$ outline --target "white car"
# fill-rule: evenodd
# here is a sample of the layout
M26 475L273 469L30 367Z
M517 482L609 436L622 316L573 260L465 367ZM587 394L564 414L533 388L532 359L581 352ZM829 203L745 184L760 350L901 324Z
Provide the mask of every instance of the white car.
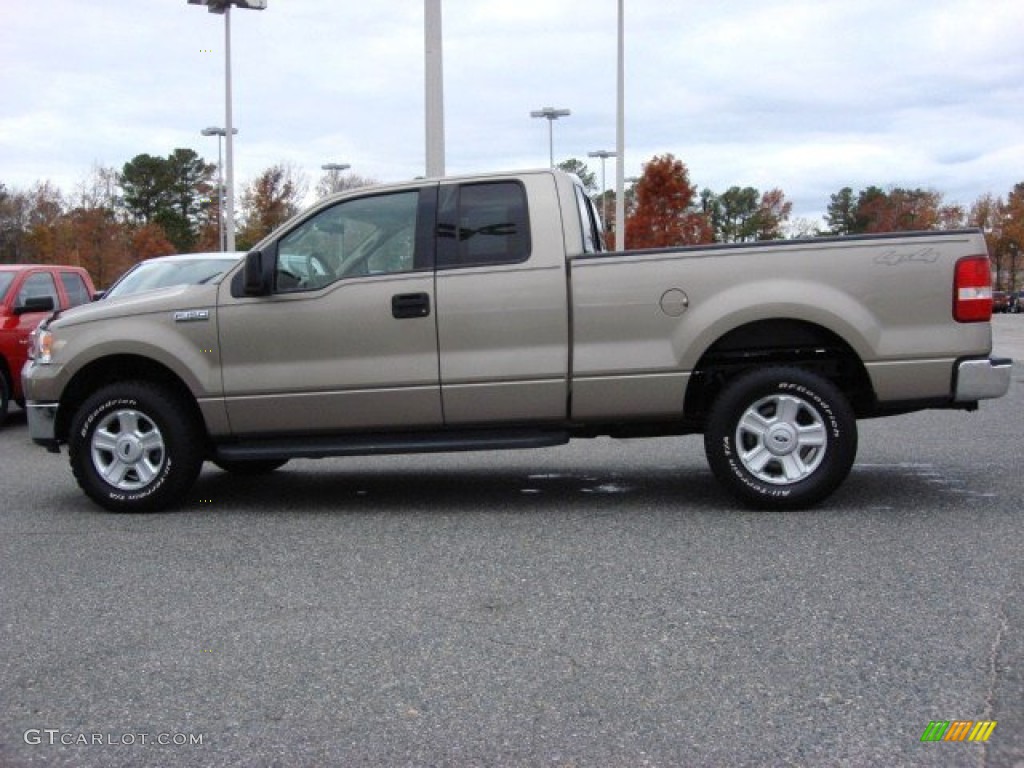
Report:
M207 253L181 254L151 258L138 263L126 272L107 290L101 294L100 298L105 299L119 298L141 292L178 285L206 283L218 277L236 264L244 256L244 252L211 252Z

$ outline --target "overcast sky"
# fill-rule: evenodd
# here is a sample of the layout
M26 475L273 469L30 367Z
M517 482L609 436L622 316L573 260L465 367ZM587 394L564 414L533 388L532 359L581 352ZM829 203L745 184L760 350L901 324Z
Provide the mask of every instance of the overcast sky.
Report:
M635 176L652 156L671 152L689 166L693 183L721 192L731 186L780 187L794 204L794 217L817 219L839 188L894 185L937 189L949 201L968 205L984 192L1003 197L1024 174L1024 0L626 0L626 176ZM96 165L118 168L141 152L163 156L188 146L215 163L217 139L200 137L200 128L224 124L224 18L180 0L0 0L0 182L19 190L48 179L70 194ZM307 174L312 187L324 162L350 163L353 172L383 181L403 180L425 173L423 0L419 0L268 0L268 10L232 12L236 178L239 186L273 164L287 162ZM554 125L555 162L574 157L587 161L600 178L600 161L586 158L588 150L615 149L616 0L443 0L446 162L448 174L548 165L548 124L528 114L546 105L573 110ZM614 161L607 162L608 181L614 180Z

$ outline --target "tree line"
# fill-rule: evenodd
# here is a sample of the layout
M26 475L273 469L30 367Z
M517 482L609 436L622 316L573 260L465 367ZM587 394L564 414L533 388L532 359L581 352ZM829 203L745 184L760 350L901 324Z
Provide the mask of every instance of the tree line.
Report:
M1017 184L1004 198L984 194L968 208L945 202L941 193L933 190L870 186L857 192L847 186L831 195L823 221L791 220L792 204L781 190L734 186L720 192L696 186L685 163L670 154L653 157L625 190L627 249L683 245L976 227L984 231L999 288L1014 290L1021 286L1021 252L1024 241L1024 182ZM159 255L219 250L223 191L217 180L217 168L191 149L176 149L165 157L140 154L118 169L98 167L68 195L47 181L25 190L9 189L0 181L0 263L71 263L87 268L98 286L106 286L136 261ZM309 184L306 175L283 162L268 168L243 185L239 198L236 248L248 249L305 206ZM595 173L583 162L572 157L558 166L578 176L604 215L608 241L614 246L615 191L598 189ZM340 190L375 183L373 179L328 170L319 180L313 192L316 199Z
M985 193L967 208L955 203L946 203L940 191L913 188L869 186L856 193L848 186L831 195L823 221L819 224L805 220L790 222L792 206L781 189L773 188L762 193L755 188L734 186L718 194L707 187L701 190L691 181L688 166L670 154L655 157L643 166L643 173L624 190L626 222L626 249L726 242L743 242L800 237L826 237L908 231L947 230L971 227L983 230L994 270L996 288L1011 290L1024 289L1024 181L1015 185L1004 198ZM594 174L582 161L572 158L558 166L578 176L607 215L605 223L609 242L614 244L614 191L599 191Z

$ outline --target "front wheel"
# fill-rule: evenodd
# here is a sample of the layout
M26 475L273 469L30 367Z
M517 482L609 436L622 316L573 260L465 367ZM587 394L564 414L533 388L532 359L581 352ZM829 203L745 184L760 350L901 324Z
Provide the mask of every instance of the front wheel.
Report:
M161 510L180 502L196 479L203 461L203 434L190 408L169 389L147 382L126 382L105 387L86 400L74 416L69 441L69 453L72 470L82 490L98 504L113 512L147 512Z
M742 374L728 384L712 405L705 433L705 450L711 468L717 479L743 502L762 509L785 510L811 506L831 494L848 475L856 455L857 443L856 420L848 401L835 385L821 376L798 368L779 367L761 369Z

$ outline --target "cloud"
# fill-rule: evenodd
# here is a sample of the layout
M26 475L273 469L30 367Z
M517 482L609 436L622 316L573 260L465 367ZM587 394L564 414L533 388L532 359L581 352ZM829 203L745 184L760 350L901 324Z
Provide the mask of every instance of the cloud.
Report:
M673 153L689 165L696 184L720 191L732 186L782 187L801 217L823 211L832 191L875 184L935 188L964 203L987 191L1000 196L1024 178L1024 61L1016 38L1024 27L1024 4L1016 0L863 0L855 4L809 0L734 0L728 3L660 3L626 2L626 176L633 176L655 154ZM215 141L199 136L201 127L223 124L223 18L176 0L129 5L120 0L50 0L41 4L10 4L0 31L0 87L6 98L0 117L0 182L21 187L49 177L68 191L98 164L119 167L139 153L166 155L179 146L216 158ZM323 162L348 162L358 174L396 181L424 172L422 3L344 3L327 0L271 0L267 11L235 11L232 27L237 180L245 181L276 162L290 162L316 177ZM573 114L553 126L556 160L615 147L616 4L580 4L570 0L443 0L446 152L449 173L546 165L548 126L528 113L545 105L570 108Z

